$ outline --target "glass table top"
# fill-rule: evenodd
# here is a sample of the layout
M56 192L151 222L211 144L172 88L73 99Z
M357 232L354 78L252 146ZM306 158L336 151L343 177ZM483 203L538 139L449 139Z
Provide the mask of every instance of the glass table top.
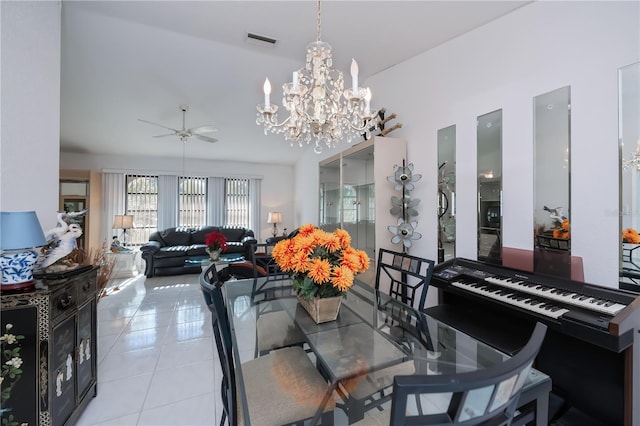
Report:
M242 378L242 363L252 359L256 356L256 322L264 311L285 311L291 321L290 326L299 329L304 335L311 354L333 388L338 387L344 381L376 373L382 370L412 363L411 374L444 374L461 373L489 367L503 362L509 356L477 340L454 328L389 297L366 284L357 282L343 299L338 318L334 321L316 324L300 305L291 289L289 280L264 283L264 279L227 281L223 286L231 326L237 369ZM532 369L524 388L530 388L550 379L544 374ZM242 380L238 379L239 391L242 392Z

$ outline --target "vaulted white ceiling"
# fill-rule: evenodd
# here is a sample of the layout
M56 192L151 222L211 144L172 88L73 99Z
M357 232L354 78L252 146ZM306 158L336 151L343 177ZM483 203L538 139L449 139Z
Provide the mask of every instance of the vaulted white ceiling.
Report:
M293 163L303 151L276 135L264 135L262 127L255 125L256 105L262 101L262 83L267 75L274 86L272 102L280 102L282 84L291 80L291 73L304 65L306 44L316 39L316 1L62 1L62 14L61 150L65 152L182 157L182 145L176 137L153 138L166 132L161 128L137 121L143 119L175 128L182 127L181 103L191 106L186 118L186 128L212 124L219 130L205 135L219 139L215 144L189 139L185 148L186 157L287 164ZM324 1L322 5L322 40L333 44L334 66L345 73L345 81L350 81L348 70L352 56L359 62L361 80L487 23L528 3L524 1ZM274 47L247 40L247 32L278 39Z

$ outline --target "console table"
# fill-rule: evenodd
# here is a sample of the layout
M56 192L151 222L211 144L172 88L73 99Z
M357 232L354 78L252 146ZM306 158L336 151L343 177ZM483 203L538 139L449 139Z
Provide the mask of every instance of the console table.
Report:
M97 391L96 298L97 267L88 266L79 271L46 276L38 280L38 285L41 289L17 293L3 292L0 297L0 307L2 311L0 335L5 337L2 341L2 365L8 365L4 355L5 350L13 351L10 361L16 375L12 378L3 374L2 389L2 408L11 410L2 412L2 422L46 426L72 425L76 422L81 412Z

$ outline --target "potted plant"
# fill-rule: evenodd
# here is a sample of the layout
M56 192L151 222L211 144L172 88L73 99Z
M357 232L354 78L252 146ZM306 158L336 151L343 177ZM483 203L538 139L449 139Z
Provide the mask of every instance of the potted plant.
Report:
M356 274L365 271L369 266L370 262L368 256L364 251L351 248L351 237L347 231L338 229L333 232L327 232L317 228L310 223L299 228L298 233L292 238L278 242L273 249L272 254L275 261L284 272L290 273L293 281L292 285L298 296L299 302L317 323L334 320L337 316L342 296L346 294L352 286Z
M217 232L210 232L205 237L205 244L207 245L207 249L206 249L209 254L212 261L216 261L219 260L220 253L226 250L227 246L227 242L226 238L223 233Z

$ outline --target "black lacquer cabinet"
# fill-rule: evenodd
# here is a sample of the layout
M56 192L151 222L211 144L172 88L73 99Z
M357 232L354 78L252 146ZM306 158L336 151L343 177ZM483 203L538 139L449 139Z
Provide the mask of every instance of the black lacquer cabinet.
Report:
M38 281L44 288L28 292L16 293L1 293L1 322L2 364L8 366L11 371L4 369L1 387L2 422L46 426L70 425L75 423L86 405L97 393L96 292L97 268L86 268L80 272L42 276Z

